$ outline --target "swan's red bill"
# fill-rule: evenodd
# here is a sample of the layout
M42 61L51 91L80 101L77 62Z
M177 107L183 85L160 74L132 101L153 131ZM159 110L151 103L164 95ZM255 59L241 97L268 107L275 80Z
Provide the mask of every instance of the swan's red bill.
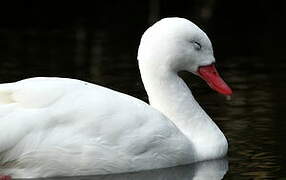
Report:
M210 64L212 65L204 66L199 67L198 72L199 76L206 81L209 86L216 91L222 94L226 95L230 95L232 94L232 90L231 89L224 81L220 76L216 69L214 64Z

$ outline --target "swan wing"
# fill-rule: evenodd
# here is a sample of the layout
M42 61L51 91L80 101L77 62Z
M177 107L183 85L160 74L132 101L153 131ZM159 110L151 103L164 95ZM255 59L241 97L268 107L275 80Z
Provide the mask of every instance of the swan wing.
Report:
M78 175L101 174L165 167L188 161L186 149L189 149L188 141L177 128L174 124L157 111L144 102L132 97L106 88L78 80L59 78L33 78L13 83L0 85L0 129L1 133L0 140L0 164L9 164L9 166L19 168L11 170L19 177L38 177L60 175L70 175L71 171ZM160 160L154 164L155 159ZM19 171L24 168L26 172Z

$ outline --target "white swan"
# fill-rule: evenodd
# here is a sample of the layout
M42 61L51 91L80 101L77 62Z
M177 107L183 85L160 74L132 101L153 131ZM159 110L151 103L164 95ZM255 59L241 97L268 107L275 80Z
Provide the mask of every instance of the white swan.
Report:
M184 69L198 75L205 79L212 88L223 94L232 94L231 90L222 80L215 69L212 46L206 34L190 21L182 18L166 18L156 23L146 31L142 37L138 53L139 66L143 82L149 97L151 105L130 96L96 85L78 80L61 78L32 78L12 83L0 84L0 173L19 178L105 174L136 171L174 166L203 160L219 158L225 155L227 151L227 141L223 134L210 118L197 103L188 87L176 73Z

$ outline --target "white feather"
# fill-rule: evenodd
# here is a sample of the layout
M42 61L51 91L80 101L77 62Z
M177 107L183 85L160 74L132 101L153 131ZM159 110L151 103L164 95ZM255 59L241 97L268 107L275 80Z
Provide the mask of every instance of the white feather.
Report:
M211 46L207 36L197 27L188 20L175 18L168 18L148 29L142 39L139 51L139 64L144 84L150 98L151 106L142 101L127 95L96 85L78 80L62 78L33 78L7 84L0 85L0 163L1 167L0 174L6 174L18 178L106 174L136 171L174 166L203 160L216 158L224 156L227 150L227 143L225 138L218 128L201 108L192 96L191 92L173 70L179 67L178 62L186 63L184 57L189 55L188 51L182 56L177 54L184 51L181 40L188 36L198 36L205 39L206 45ZM214 59L207 50L205 56L207 60L198 61L198 55L190 58L191 70L196 66L213 62ZM164 38L171 40L162 47L168 50L154 53L147 47L156 45ZM170 27L169 31L159 34L161 27Z

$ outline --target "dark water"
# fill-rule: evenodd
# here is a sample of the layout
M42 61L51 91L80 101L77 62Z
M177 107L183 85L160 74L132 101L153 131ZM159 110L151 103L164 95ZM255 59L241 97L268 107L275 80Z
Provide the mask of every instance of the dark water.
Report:
M188 73L182 74L192 89L198 101L224 132L229 142L228 160L221 160L206 162L185 166L130 174L87 177L81 179L197 179L221 179L225 173L224 179L286 179L286 150L285 146L286 124L284 116L284 108L286 104L285 83L286 59L271 59L252 56L248 57L231 57L219 59L218 67L224 78L234 90L234 94L231 100L227 101L224 97L210 90L204 82ZM98 29L92 28L87 29L79 25L71 28L51 29L28 28L16 29L0 29L1 42L0 47L0 82L8 82L36 76L55 76L81 79L103 85L147 101L147 97L141 81L136 59L137 47L139 43L140 33L131 33L127 30Z

